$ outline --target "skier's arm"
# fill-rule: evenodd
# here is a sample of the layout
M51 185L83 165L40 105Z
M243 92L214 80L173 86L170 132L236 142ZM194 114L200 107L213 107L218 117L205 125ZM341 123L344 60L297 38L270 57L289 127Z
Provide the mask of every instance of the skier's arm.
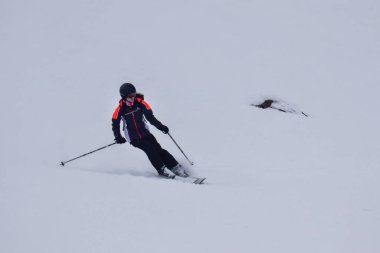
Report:
M115 140L123 138L120 132L120 124L121 118L120 113L121 105L119 105L115 110L112 117L112 130L115 137Z
M154 126L158 129L162 131L167 126L165 126L155 117L151 108L148 103L144 100L138 99L138 103L139 101L142 105L142 109L146 119Z

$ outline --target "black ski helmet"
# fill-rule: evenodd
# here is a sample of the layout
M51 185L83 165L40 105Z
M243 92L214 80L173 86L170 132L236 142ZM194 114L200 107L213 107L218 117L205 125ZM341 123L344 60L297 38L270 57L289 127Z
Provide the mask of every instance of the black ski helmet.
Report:
M122 84L119 91L120 91L120 96L121 94L122 99L125 99L128 95L132 93L136 93L136 89L133 84L129 83L126 83Z

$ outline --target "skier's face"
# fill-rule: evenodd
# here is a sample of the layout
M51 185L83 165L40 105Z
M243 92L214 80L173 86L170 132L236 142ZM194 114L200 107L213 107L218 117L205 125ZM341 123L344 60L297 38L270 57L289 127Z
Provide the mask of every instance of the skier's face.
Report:
M125 102L128 106L132 106L134 102L136 95L136 93L132 93L128 95L124 101L125 101Z

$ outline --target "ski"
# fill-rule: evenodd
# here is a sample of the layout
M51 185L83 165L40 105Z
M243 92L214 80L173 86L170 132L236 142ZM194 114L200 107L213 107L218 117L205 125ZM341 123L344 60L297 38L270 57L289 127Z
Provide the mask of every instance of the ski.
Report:
M177 176L173 179L175 180L187 183L200 184L202 184L205 180L207 178L202 178L192 177L188 176L190 177L183 177Z
M205 180L207 178L202 178L192 177L188 176L190 177L185 177L175 176L175 177L171 179L178 181L185 183L198 184L202 184ZM168 178L160 176L162 178L170 179L171 178Z
M207 179L205 178L198 178L192 183L197 184L201 184Z

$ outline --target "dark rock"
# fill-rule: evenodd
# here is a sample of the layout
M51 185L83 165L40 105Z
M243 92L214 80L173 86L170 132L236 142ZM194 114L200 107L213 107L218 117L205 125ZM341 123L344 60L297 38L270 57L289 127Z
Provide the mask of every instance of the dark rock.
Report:
M292 106L283 101L279 101L270 99L266 99L265 101L260 104L251 104L251 106L253 106L264 109L270 108L276 110L287 113L301 114L307 117L309 116L294 106Z
M271 106L274 102L274 100L265 100L264 102L258 105L255 105L255 106L263 109L270 108Z

